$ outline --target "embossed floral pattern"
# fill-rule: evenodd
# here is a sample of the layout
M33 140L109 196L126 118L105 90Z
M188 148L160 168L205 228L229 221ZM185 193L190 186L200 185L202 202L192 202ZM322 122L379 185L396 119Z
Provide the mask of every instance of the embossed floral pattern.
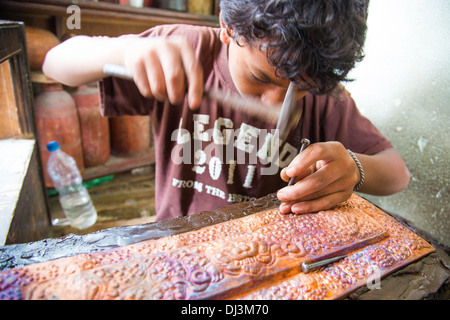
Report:
M428 243L381 211L354 194L346 203L334 209L313 214L297 215L282 215L275 209L262 212L195 231L154 240L146 241L125 247L46 262L17 269L0 272L0 299L201 299L224 298L259 299L333 299L342 297L363 284L377 269L384 275L434 250ZM305 274L299 272L301 263L341 254L348 253L346 258L316 272Z

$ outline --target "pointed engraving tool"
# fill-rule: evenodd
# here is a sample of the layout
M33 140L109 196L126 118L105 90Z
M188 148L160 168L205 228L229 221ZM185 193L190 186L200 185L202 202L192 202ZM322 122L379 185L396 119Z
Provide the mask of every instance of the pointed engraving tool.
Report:
M301 141L301 147L299 153L299 154L310 144L310 140L305 138L304 137ZM295 176L290 178L288 185L289 186L293 185L295 182Z
M347 255L342 255L340 256L339 256L331 258L318 261L313 263L309 263L309 264L305 262L301 265L302 272L307 273L320 267L325 266L329 264L333 263L347 257Z

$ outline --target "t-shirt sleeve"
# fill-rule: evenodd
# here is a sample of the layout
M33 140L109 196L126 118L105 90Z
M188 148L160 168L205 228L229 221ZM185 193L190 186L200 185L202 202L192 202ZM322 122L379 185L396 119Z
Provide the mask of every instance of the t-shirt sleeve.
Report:
M140 93L134 82L127 80L110 77L104 79L100 82L101 112L103 116L141 115L149 115L155 102L153 99L145 99Z
M346 148L358 153L372 155L393 147L391 143L375 126L370 120L363 116L357 108L353 99L348 91L344 91L339 98L327 97L328 101L323 122L320 126L324 129L322 131L325 137L324 141L340 141Z

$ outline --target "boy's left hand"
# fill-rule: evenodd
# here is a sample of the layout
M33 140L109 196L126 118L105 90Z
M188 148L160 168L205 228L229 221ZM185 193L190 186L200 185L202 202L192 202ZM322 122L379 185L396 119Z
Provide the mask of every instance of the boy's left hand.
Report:
M338 142L325 142L312 144L301 153L297 155L289 165L281 171L281 177L284 181L288 182L291 177L296 177L294 185L283 188L277 192L278 200L283 201L279 209L281 213L285 214L290 213L306 213L329 209L341 202L347 200L351 195L355 186L360 181L360 174L357 165L344 146Z

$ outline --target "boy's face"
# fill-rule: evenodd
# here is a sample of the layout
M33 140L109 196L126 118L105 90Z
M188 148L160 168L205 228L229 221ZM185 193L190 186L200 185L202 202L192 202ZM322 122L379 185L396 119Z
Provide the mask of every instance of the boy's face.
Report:
M263 103L269 106L282 103L288 88L290 81L279 77L275 74L275 68L267 61L266 51L262 51L257 47L253 47L247 44L241 46L237 44L235 40L230 38L229 45L229 68L234 83L239 92L243 95L249 95L259 97ZM297 99L300 99L306 95L307 91L297 90Z

